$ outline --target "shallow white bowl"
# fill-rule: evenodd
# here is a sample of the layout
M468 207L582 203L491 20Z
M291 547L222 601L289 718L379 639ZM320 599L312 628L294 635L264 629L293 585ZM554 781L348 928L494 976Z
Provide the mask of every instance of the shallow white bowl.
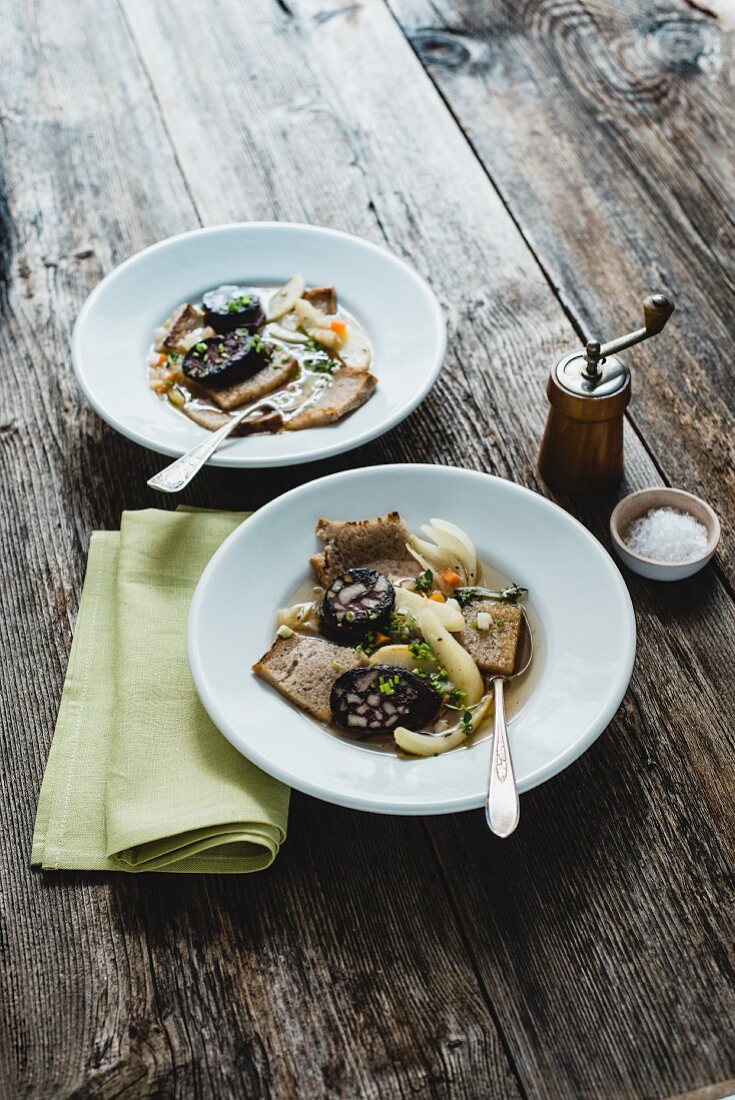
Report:
M648 579L671 582L686 579L701 570L711 560L719 541L721 532L719 519L713 509L702 499L683 490L661 487L652 487L632 493L619 502L611 515L610 528L614 549L621 561L634 572ZM681 562L662 562L636 553L625 543L625 536L632 523L650 510L664 507L671 507L690 514L706 528L708 537L706 550L698 557Z
M311 285L335 284L342 304L362 322L373 344L378 388L368 402L340 423L299 432L251 436L228 441L210 461L214 465L234 467L279 466L317 460L360 446L398 424L421 402L435 380L444 357L446 342L445 324L439 304L425 281L403 261L370 242L336 231L313 226L266 222L236 224L203 229L170 238L138 253L112 271L93 291L77 317L72 340L72 361L82 391L100 416L128 438L163 454L179 456L204 439L206 432L158 397L147 386L146 359L154 330L178 304L222 283L280 284L298 270Z
M483 804L490 751L489 739L436 758L406 760L342 739L298 711L249 670L273 641L275 612L308 574L307 559L317 548L314 526L319 516L356 520L398 509L413 529L437 516L461 525L474 539L481 558L528 588L535 638L533 691L510 720L510 737L519 788L526 791L556 774L584 752L611 720L628 686L635 654L635 619L627 589L612 559L593 536L562 509L529 490L488 475L449 467L394 465L346 472L313 481L274 500L242 524L213 556L196 589L189 617L188 652L192 674L202 702L215 724L246 757L291 786L325 800L357 809L396 814L429 814L469 809Z

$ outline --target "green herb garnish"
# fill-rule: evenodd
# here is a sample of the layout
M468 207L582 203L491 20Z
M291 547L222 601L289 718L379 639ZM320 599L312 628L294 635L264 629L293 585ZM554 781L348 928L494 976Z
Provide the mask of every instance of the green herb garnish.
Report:
M433 585L433 573L429 568L421 576L416 579L415 586L415 590L419 592L426 593L432 589Z
M238 312L248 307L252 302L252 296L247 294L243 294L229 300L226 306L226 311L229 313L233 313Z
M408 647L411 654L414 658L420 661L427 661L431 659L433 655L433 651L428 643L416 639L410 642Z
M487 599L497 602L517 603L527 593L527 589L514 583L501 590L495 591L480 587L467 587L455 589L454 595L461 607L476 599Z

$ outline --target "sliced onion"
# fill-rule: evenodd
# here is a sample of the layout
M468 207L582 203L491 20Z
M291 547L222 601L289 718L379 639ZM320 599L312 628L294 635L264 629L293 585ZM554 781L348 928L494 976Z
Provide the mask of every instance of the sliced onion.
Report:
M294 274L288 282L278 289L270 298L266 314L267 321L277 320L294 308L295 304L301 297L305 288L304 278L299 274Z
M286 626L294 630L300 629L314 619L317 605L314 601L294 604L290 607L278 609L276 616L276 621L279 626Z
M289 343L304 344L308 343L309 338L306 334L286 328L278 324L274 323L269 326L268 333L278 339Z
M339 350L339 355L344 365L355 370L368 370L371 364L371 346L366 334L352 321L348 329L348 333L346 341Z
M453 523L440 519L432 519L428 528L421 528L426 533L431 532L431 535L439 545L449 550L456 555L466 574L469 585L475 582L477 570L477 555L473 542L463 530Z

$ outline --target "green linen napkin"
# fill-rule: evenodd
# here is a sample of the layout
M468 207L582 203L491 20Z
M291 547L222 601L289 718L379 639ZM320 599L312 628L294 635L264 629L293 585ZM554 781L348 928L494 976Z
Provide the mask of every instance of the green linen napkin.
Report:
M191 597L205 564L224 539L248 514L150 510L123 513L120 532L97 532L92 535L87 572L55 732L41 790L30 862L47 869L202 872L249 872L270 866L285 838L289 790L241 756L214 727L200 703L189 672L186 653L186 624Z

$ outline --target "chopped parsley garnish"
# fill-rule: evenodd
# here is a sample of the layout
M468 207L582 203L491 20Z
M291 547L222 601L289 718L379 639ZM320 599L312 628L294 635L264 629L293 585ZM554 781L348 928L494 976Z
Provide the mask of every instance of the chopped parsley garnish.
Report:
M410 642L408 647L411 654L416 660L423 661L431 660L433 652L429 644L416 639Z
M448 674L446 668L440 667L430 678L430 682L432 687L437 694L442 695L447 694L447 686Z
M390 696L395 695L396 687L400 682L400 675L395 675L391 677L380 675L379 678L379 690L382 694Z
M421 576L416 579L415 586L416 591L424 593L428 593L433 588L433 572L428 568Z
M229 313L239 312L252 304L252 296L247 294L243 294L229 300L226 306L226 311Z
M201 354L207 350L207 344L204 342L198 342L195 346L195 350Z
M529 591L513 582L512 584L501 590L495 591L480 587L472 587L457 588L454 593L454 597L462 607L475 599L489 599L495 602L505 602L515 604Z
M471 711L465 710L462 715L461 724L462 729L466 736L469 736L473 728L473 720Z
M388 630L389 634L393 635L404 641L408 641L416 637L416 631L414 627L416 621L415 617L405 612L396 612L390 615Z
M353 647L355 652L359 653L363 653L367 656L371 656L375 651L377 646L374 632L369 632L364 635L362 642L357 644Z

